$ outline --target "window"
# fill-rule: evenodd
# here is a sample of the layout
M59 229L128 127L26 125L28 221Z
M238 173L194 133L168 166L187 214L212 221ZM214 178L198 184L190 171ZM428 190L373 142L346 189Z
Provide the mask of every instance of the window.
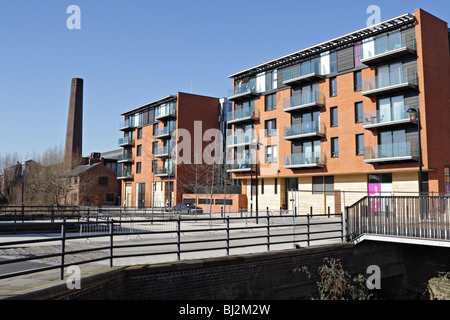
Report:
M355 44L354 49L354 63L355 67L361 66L362 65L361 60L361 50L362 46L361 42L359 42Z
M277 147L276 145L266 146L266 156L265 163L276 163L277 161Z
M391 173L387 173L385 174L369 174L368 177L368 183L392 183L392 175Z
M338 96L337 95L337 79L336 77L332 77L331 79L330 77L330 97Z
M265 77L266 92L268 90L276 89L277 87L277 70L273 70L273 71L266 72Z
M337 71L337 54L336 52L332 52L331 54L330 52L330 73L338 72Z
M330 110L330 126L333 127L337 127L338 125L338 111L337 107L331 107Z
M354 91L361 91L362 89L362 71L358 71L354 72Z
M270 120L266 120L265 123L265 129L266 137L276 136L276 119L272 119Z
M215 199L215 204L218 205L231 205L233 204L233 200L231 199Z
M140 174L141 172L141 162L137 162L136 165L136 174Z
M158 132L158 124L154 124L153 127L153 136L157 136Z
M325 176L325 194L330 195L334 194L334 176Z
M265 96L265 111L268 111L276 109L276 93L272 94L270 94Z
M112 194L108 193L107 195L106 193L106 202L114 202L114 194Z
M364 134L357 134L356 137L356 155L364 155Z
M355 123L362 123L363 121L363 102L356 102L354 107L355 113Z
M204 199L200 198L199 200L198 198L198 204L212 204L213 200L212 202L212 199Z
M156 154L156 153L158 149L158 141L154 141L152 144L152 153L155 154Z
M312 193L315 194L323 193L323 177L321 176L314 176L312 182Z
M137 133L137 139L142 139L142 128L138 128Z
M158 164L158 160L152 160L152 172L156 173L157 172Z
M298 191L298 178L286 178L286 187L288 191Z
M320 176L314 176L312 182L312 193L315 194L321 194L325 193L327 195L333 195L334 193L334 176L324 176L326 177Z
M332 158L336 158L339 157L339 147L338 138L336 137L332 138L331 139L331 156Z
M101 185L108 185L108 177L102 176L98 178L98 184Z
M135 155L139 156L142 156L142 145L138 145L137 148L137 154Z

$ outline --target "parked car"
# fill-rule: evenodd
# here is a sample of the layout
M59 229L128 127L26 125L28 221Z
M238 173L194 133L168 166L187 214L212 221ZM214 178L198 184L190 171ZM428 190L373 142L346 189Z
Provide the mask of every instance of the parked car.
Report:
M174 213L183 214L193 214L198 213L196 214L201 214L203 213L203 209L192 204L180 203L171 208Z

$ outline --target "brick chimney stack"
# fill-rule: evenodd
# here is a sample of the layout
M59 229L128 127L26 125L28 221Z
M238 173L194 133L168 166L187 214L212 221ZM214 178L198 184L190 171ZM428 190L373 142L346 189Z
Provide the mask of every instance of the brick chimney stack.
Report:
M82 157L82 131L83 109L83 79L77 78L72 79L70 96L66 135L64 159L64 164L65 170L72 170L76 165L81 165Z

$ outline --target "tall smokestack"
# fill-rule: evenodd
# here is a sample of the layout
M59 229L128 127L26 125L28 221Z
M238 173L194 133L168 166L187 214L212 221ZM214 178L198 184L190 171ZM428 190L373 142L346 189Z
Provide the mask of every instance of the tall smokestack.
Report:
M83 79L77 78L72 78L68 115L64 159L64 165L66 170L71 170L76 166L81 164L82 154L82 131L83 109Z

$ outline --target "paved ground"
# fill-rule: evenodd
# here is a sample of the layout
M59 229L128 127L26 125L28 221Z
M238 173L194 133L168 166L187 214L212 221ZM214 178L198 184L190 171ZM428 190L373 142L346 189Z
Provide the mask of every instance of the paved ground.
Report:
M44 298L47 288L66 284L66 280L60 280L60 269L46 271L0 280L0 299L22 295L28 292L41 291ZM45 242L37 244L4 248L0 247L0 262L6 260L45 254L60 253L60 247L59 242ZM126 266L164 263L177 261L176 253L171 254L121 258L114 260L114 268L122 268ZM115 237L115 244L134 244L176 241L176 237L171 233L160 235L136 235ZM0 274L15 272L33 267L42 267L60 264L60 257L51 257L34 262L24 262L12 265L0 265ZM109 238L92 238L88 239L71 240L66 243L66 252L83 249L89 249L93 246L108 246ZM98 262L80 265L81 274L82 278L102 273L108 272L112 270L109 266L109 259ZM105 257L110 253L107 249L99 251L90 251L76 255L68 255L65 259L65 264L72 264L80 261ZM183 253L180 258L183 260L208 258L226 255L226 250L222 249ZM176 245L169 246L146 248L127 248L115 250L114 254L129 254L147 252L154 252L171 250L176 252ZM263 238L260 246L231 249L229 254L244 254L268 251ZM2 236L1 242L40 238L44 239L50 238L56 234L31 234L24 236ZM210 231L196 236L196 239L212 239L217 238L223 239L223 234L216 232ZM293 242L281 245L271 245L271 250L289 249L294 247ZM238 236L254 235L254 231L263 234L267 231L263 228L257 231L243 230ZM218 242L205 243L205 245L225 246L225 239ZM314 245L341 241L337 240L324 240L315 242ZM196 249L196 244L183 246L184 250ZM298 236L297 243L306 246ZM272 230L272 233L279 232L286 232L282 230ZM246 241L257 241L255 240L242 240Z

